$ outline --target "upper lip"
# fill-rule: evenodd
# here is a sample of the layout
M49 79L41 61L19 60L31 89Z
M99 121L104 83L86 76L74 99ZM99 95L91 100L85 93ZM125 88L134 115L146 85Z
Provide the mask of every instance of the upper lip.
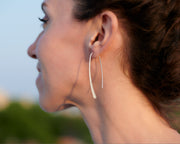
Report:
M40 68L40 64L38 62L37 67L38 72L41 72Z

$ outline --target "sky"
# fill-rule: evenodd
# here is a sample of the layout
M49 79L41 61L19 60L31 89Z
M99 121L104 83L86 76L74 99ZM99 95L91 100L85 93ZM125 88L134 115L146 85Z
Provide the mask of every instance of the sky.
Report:
M38 74L36 67L37 61L30 58L27 54L27 49L34 41L38 35L42 31L41 22L37 19L43 17L43 13L41 9L41 4L43 0L0 0L0 91L4 91L8 94L10 98L24 98L36 100L38 99L38 92L35 83L36 78Z

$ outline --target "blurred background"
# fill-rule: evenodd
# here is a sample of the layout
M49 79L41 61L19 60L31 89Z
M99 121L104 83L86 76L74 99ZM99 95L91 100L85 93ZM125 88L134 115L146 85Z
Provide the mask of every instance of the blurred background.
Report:
M37 62L27 56L27 50L28 48L42 30L41 23L37 18L45 16L41 10L41 4L43 0L0 0L0 143L14 143L33 144L46 143L75 144L92 143L88 130L81 117L77 109L72 109L59 113L49 114L42 111L38 104L38 92L35 85L35 81L38 74L36 67Z

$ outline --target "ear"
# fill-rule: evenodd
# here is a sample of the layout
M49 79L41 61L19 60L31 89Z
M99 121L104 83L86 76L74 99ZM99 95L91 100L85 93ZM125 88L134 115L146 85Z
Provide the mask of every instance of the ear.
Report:
M93 35L92 34L88 45L91 52L93 52L93 57L96 57L100 55L109 47L114 37L117 32L118 28L118 19L116 15L113 12L109 11L105 11L102 13L97 17L95 25L97 24L98 25Z

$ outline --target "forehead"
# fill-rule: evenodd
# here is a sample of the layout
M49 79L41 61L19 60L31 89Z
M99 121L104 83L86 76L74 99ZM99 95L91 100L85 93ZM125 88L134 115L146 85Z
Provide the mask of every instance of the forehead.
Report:
M44 0L43 5L44 5L43 9L48 10L46 11L49 15L54 16L58 18L59 16L59 18L66 17L71 17L72 19L73 15L73 11L74 13L73 9L75 4L74 0Z
M73 7L74 5L74 0L44 0L43 5L48 6L55 6L60 8L64 8Z

